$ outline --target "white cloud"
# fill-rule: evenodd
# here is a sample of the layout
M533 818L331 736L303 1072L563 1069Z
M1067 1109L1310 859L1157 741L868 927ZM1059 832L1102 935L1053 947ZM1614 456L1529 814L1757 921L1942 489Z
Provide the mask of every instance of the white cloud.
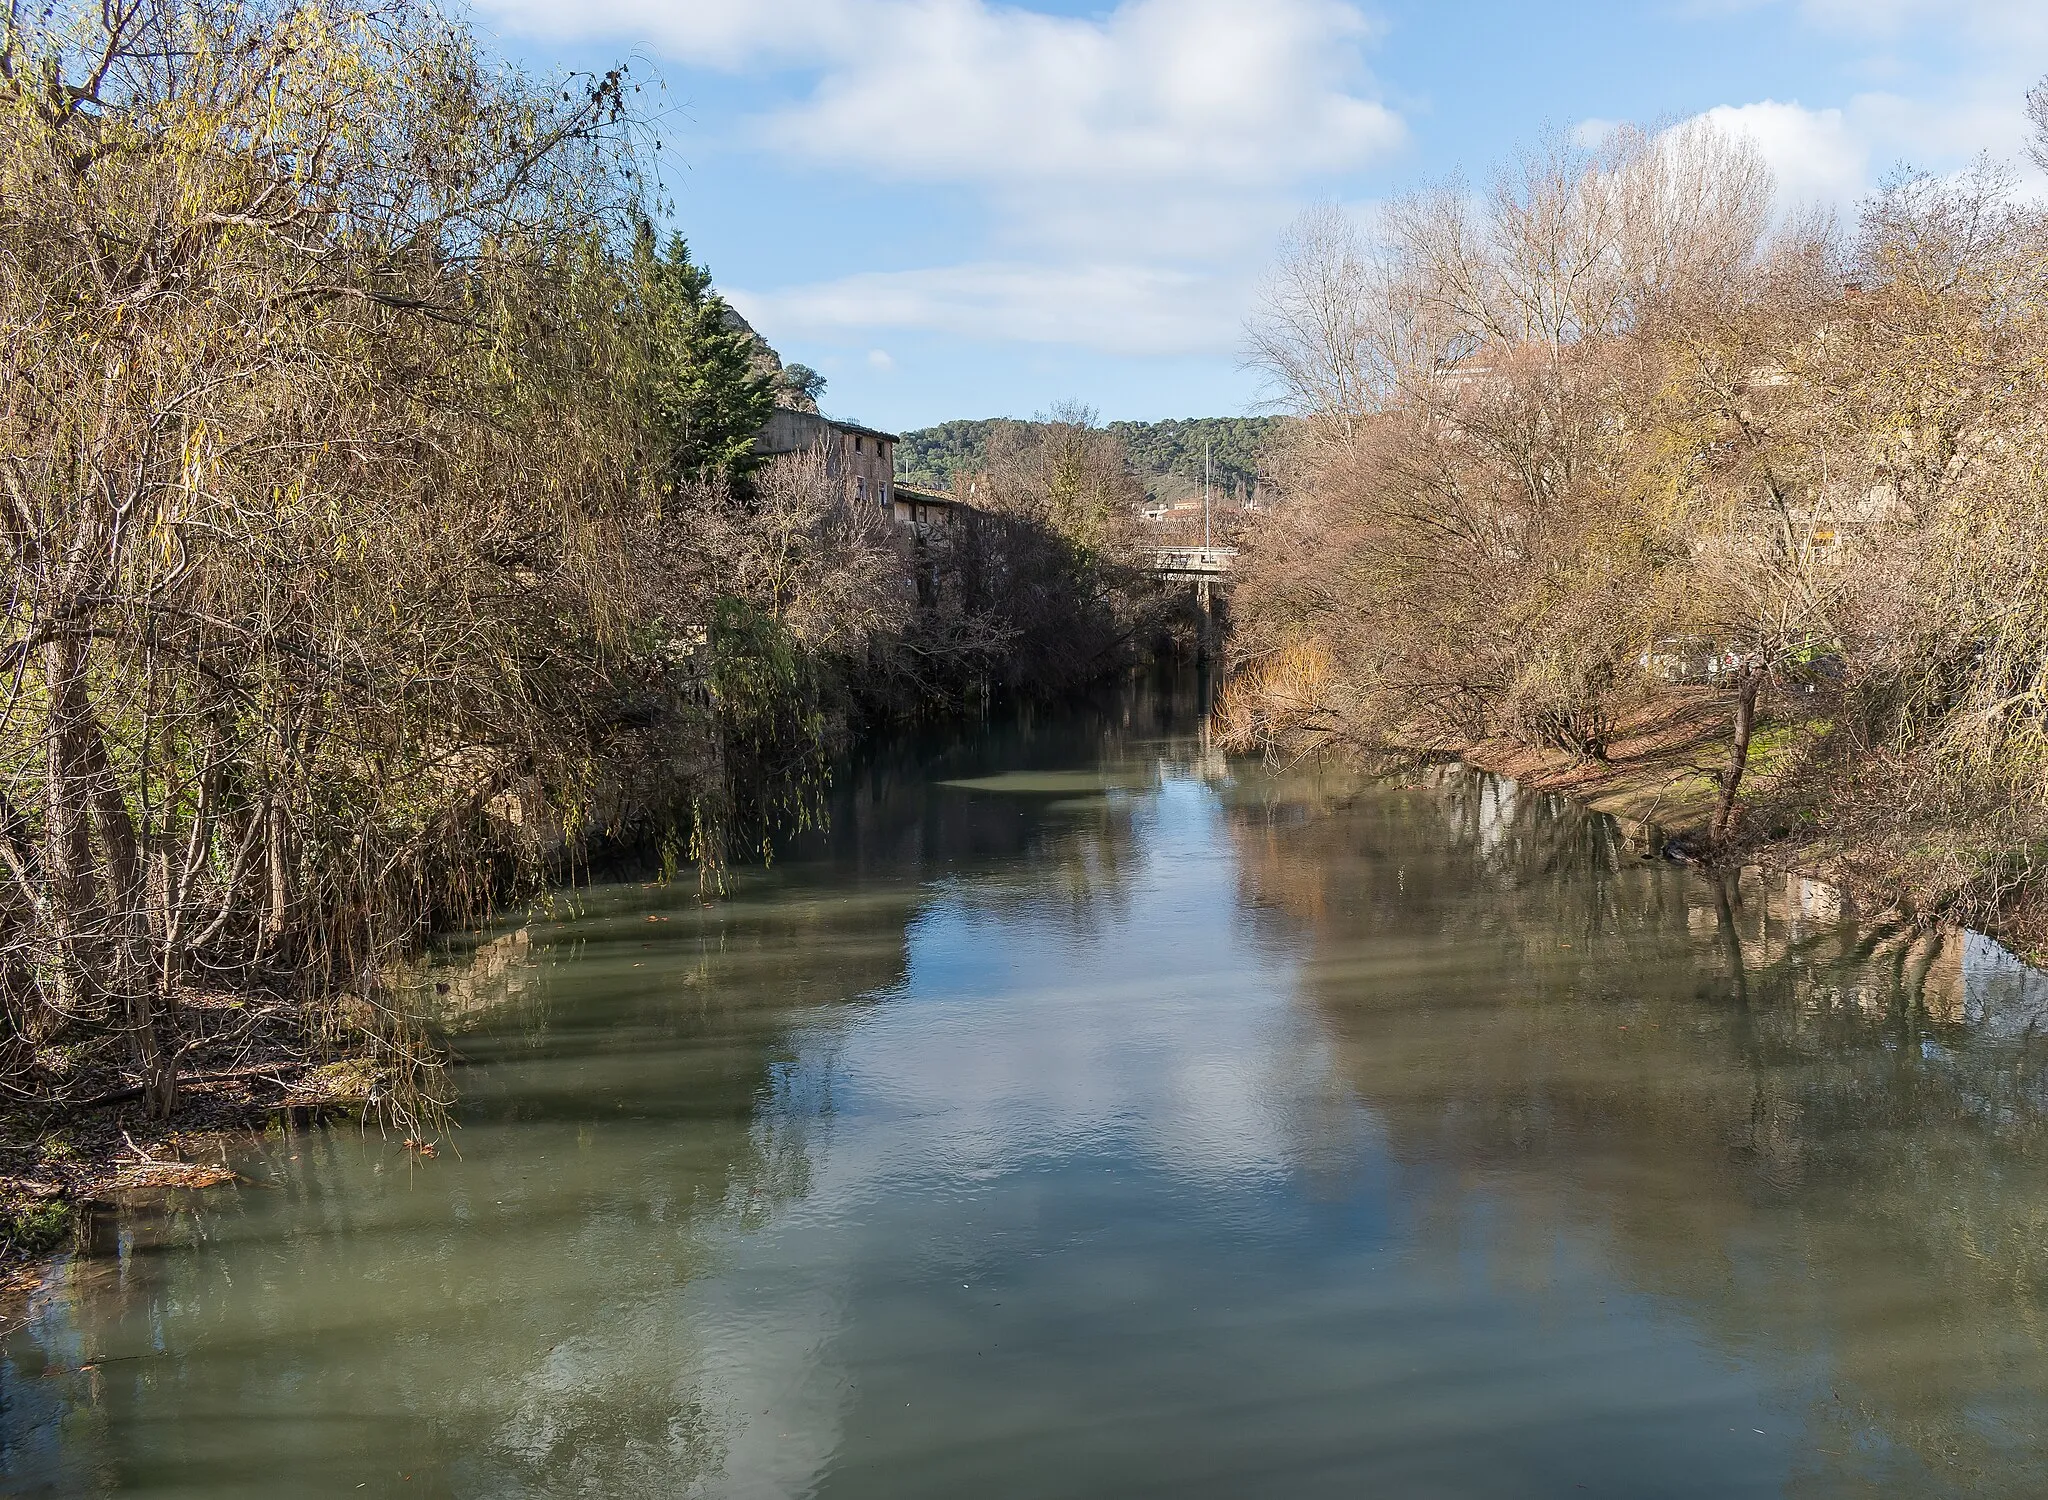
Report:
M862 273L822 283L770 291L733 290L728 295L750 322L784 337L850 342L880 327L933 331L991 340L1074 345L1122 355L1213 353L1234 348L1245 288L1223 272L1132 263L1040 264L1025 262L983 262L918 270Z
M1691 0L1681 8L1696 17L1719 20L1771 10L1789 10L1816 29L1873 43L1899 40L1922 28L1939 32L1944 38L1997 47L2015 47L2048 40L2048 9L2035 0L1789 0Z
M948 182L1074 184L1188 182L1257 184L1355 168L1400 142L1402 124L1387 107L1358 93L1368 26L1359 10L1335 0L1129 0L1100 21L993 8L977 0L895 0L874 5L873 32L853 55L834 62L809 100L766 121L765 138L795 156L859 166L885 175Z
M1100 18L1057 16L973 0L596 0L569 7L552 0L483 0L483 9L522 31L554 38L633 37L678 61L728 70L795 68L816 74L810 97L755 121L758 138L806 162L855 165L880 175L945 182L1157 183L1162 180L1257 183L1356 168L1400 142L1404 128L1395 113L1367 94L1362 50L1374 27L1351 0L1125 0Z
M987 212L987 240L971 262L733 294L772 339L824 338L857 360L883 330L901 328L1137 354L1219 354L1231 350L1257 267L1301 202L1390 157L1407 135L1401 118L1381 101L1366 62L1377 31L1363 0L1106 0L1096 15L1054 15L997 0L479 0L482 10L510 28L560 40L626 39L673 63L777 80L759 112L721 128L727 140L799 168L826 169L857 181L961 188ZM1950 171L1980 149L2017 161L2027 136L2021 96L2048 65L2048 0L1691 0L1690 8L1762 31L1797 21L1871 53L1860 74L1899 91L1843 99L1734 101L1708 112L1717 124L1752 138L1778 175L1782 202L1850 209L1897 162ZM1586 120L1577 138L1596 145L1613 122ZM1937 78L1925 69L1962 56L1970 61Z
M1808 109L1796 104L1768 100L1740 106L1723 106L1707 111L1704 118L1729 134L1748 137L1776 175L1780 204L1786 207L1813 205L1840 208L1851 204L1865 192L1869 177L1870 143L1848 124L1841 109Z
M879 328L910 328L1128 352L1226 352L1233 348L1251 272L1307 190L1382 159L1405 139L1401 118L1374 97L1364 57L1375 28L1354 0L1123 0L1095 17L1057 16L984 0L584 0L481 0L485 10L512 27L556 38L631 37L670 61L796 80L799 95L732 127L739 140L798 166L846 172L863 180L965 187L990 215L988 258L966 265L856 276L815 285L731 295L771 338L834 337L858 347Z
M2018 86L1996 93L1984 91L1959 99L1914 98L1892 93L1862 93L1840 108L1807 108L1797 103L1769 100L1708 110L1704 117L1729 132L1750 137L1777 176L1780 204L1787 209L1811 204L1849 212L1895 167L1940 171L1955 170L1982 151L2022 167L2022 190L2038 196L2043 186L2038 173L2024 171L2023 151L2029 131Z
M617 37L642 38L673 59L719 68L738 69L761 63L799 63L824 58L857 47L866 13L878 8L873 0L598 0L566 5L556 0L484 0L479 8L526 34L559 41Z
M1801 0L1797 8L1807 20L1840 33L1880 39L1893 39L1923 25L1959 34L1970 41L2001 46L2018 46L2048 41L2048 7L2035 0Z
M869 351L867 355L867 365L878 373L887 373L894 370L895 362L892 356L885 350L877 348Z
M2024 111L2025 92L2048 72L2048 0L1790 0L1785 6L1812 28L1874 49L1857 64L1866 77L1882 77L1893 91L1860 93L1832 108L1814 108L1768 100L1709 111L1717 122L1750 135L1778 172L1784 196L1848 208L1895 168L1953 171L1981 152L2020 168L2024 191L2038 196L2048 184L2024 159L2031 131ZM1765 0L1699 0L1697 10L1753 10L1782 8Z
M1579 122L1570 133L1575 145L1585 150L1597 151L1604 147L1626 123L1621 121L1597 117L1589 117Z

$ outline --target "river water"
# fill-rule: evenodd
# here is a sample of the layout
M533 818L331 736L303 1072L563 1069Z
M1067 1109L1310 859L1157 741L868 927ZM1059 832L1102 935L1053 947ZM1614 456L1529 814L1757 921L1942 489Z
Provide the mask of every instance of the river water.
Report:
M603 885L498 934L448 971L451 1037L466 1058L462 1128L430 1163L354 1128L271 1139L239 1163L245 1182L120 1217L105 1251L59 1267L0 1357L0 1488L13 1495L974 1497L1133 1496L2042 1496L2048 1466L2048 985L1984 941L1857 926L1818 887L1706 877L1634 857L1612 823L1473 775L1397 790L1230 762L1204 748L1186 697L1143 683L1112 704L888 751L842 776L831 836L705 905L691 887Z

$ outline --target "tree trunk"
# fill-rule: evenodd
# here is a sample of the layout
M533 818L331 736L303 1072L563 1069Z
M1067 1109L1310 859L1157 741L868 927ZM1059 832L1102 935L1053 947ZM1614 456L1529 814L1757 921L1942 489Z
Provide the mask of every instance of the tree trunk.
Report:
M98 1002L105 990L95 942L99 937L85 783L78 770L77 681L83 670L83 648L75 639L51 640L42 650L47 699L44 742L46 786L44 871L47 927L53 944L56 1002L59 1009L72 1014Z
M285 931L288 916L289 890L287 877L286 816L284 807L274 792L265 804L267 889L266 906L259 952L267 956Z
M1737 698L1733 740L1730 746L1727 763L1720 776L1720 795L1710 829L1710 841L1717 846L1724 842L1733 823L1737 794L1746 769L1757 703L1766 675L1761 658L1751 657L1741 668L1737 686Z
M0 844L4 844L9 867L0 873L0 1001L8 1006L16 1024L32 1041L41 1042L54 1031L58 1018L50 1008L40 1003L31 955L41 936L44 887L41 863L27 819L0 788Z
M158 978L151 957L146 878L137 833L86 689L84 650L76 641L54 642L45 660L50 700L49 759L53 906L61 903L59 950L68 950L93 991L122 1005L154 1115L167 1118L176 1100L175 1047L166 1044L167 1007L159 1003ZM92 852L95 837L103 861L104 897L95 897Z

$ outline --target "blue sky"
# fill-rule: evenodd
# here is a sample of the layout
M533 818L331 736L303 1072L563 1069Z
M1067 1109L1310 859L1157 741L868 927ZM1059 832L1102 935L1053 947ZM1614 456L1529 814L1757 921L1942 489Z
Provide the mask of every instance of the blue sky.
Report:
M1240 366L1241 329L1280 232L1307 203L1335 200L1368 217L1376 201L1455 171L1475 180L1546 129L1598 131L1603 122L1668 123L1706 112L1754 139L1778 173L1782 200L1823 202L1846 211L1897 163L1952 170L1981 150L2023 166L2026 89L2048 72L2048 0L1677 0L1661 4L1430 4L1423 0L1164 0L1006 5L987 0L474 0L480 21L506 54L542 70L627 60L665 88L664 151L676 221L724 289L779 351L828 375L827 411L899 430L960 416L1023 415L1077 399L1111 419L1236 414L1259 409L1260 380Z

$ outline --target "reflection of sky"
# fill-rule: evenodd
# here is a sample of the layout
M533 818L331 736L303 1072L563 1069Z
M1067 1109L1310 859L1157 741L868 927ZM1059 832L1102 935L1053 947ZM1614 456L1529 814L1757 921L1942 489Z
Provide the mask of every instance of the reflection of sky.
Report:
M1900 1073L1882 1008L1823 1006L1782 961L1783 1001L1725 999L1707 887L1679 871L1631 867L1620 880L1663 925L1562 942L1585 861L1546 877L1553 852L1491 787L1455 823L1396 799L1339 822L1195 780L1148 753L1097 773L1067 768L908 791L892 813L926 827L925 791L984 848L906 868L781 867L721 906L684 909L626 887L573 923L495 1040L501 1059L469 1075L459 1150L393 1184L394 1149L349 1130L266 1146L248 1192L206 1200L203 1236L121 1264L122 1290L44 1320L21 1379L0 1359L0 1481L129 1462L132 1492L266 1495L269 1454L296 1454L295 1492L347 1494L401 1457L447 1495L782 1496L1808 1494L1927 1470L1864 1452L1956 1397L1999 1474L2025 1469L2005 1436L2038 1392L2024 1254L1995 1232L2026 1193L2024 1131L2040 1110L2013 1092L2009 1045L2048 991L1988 943L1953 949L1972 1027L1943 1031L1947 1062ZM1929 1249L1993 1245L1996 1304ZM1254 921L1265 876L1328 916ZM1993 1114L2014 1132L1998 1155L1961 1127ZM1860 1415L1850 1377L1875 1374L1891 1405ZM1387 878L1439 862L1425 897Z
M891 1174L985 1176L1043 1156L1107 1147L1142 1157L1157 1169L1202 1177L1281 1168L1286 1133L1272 1113L1284 1090L1276 1070L1313 1064L1288 1052L1313 1043L1288 1008L1292 969L1244 946L1232 920L1236 876L1226 847L1214 832L1214 801L1197 783L1170 781L1138 811L1135 837L1144 857L1121 896L1127 904L1115 922L1081 921L1060 891L992 912L977 905L972 888L942 888L910 928L908 973L902 989L851 1035L835 1040L836 1096L874 1122L875 1161L861 1163L861 1174L883 1183Z
M1119 1186L1132 1170L1182 1179L1188 1193L1211 1194L1283 1172L1289 1132L1274 1111L1288 1096L1287 1073L1317 1073L1314 1037L1288 1009L1292 968L1245 944L1233 920L1236 876L1212 795L1196 781L1168 780L1136 807L1134 840L1143 857L1122 890L1119 920L1104 923L1056 886L991 908L970 882L941 885L909 928L906 978L856 1025L825 1027L799 1055L831 1079L784 1093L832 1099L833 1127L807 1198L780 1221L778 1247L805 1260L796 1299L830 1324L845 1315L844 1283L863 1269L845 1255L864 1224L911 1210L921 1225L907 1251L918 1262L936 1251L970 1278L984 1268L956 1216L975 1198L1066 1197L1076 1170ZM722 1382L727 1406L742 1416L726 1462L736 1493L799 1494L841 1441L834 1392L846 1377L813 1368L820 1334L792 1324L788 1266L757 1282L759 1328L730 1284L702 1288L720 1321L737 1315L750 1328ZM745 1416L751 1409L775 1428L773 1435Z
M1988 1035L2005 1038L2048 1033L2048 974L2029 967L2004 947L1980 933L1967 932L1960 935L1965 1020Z
M1214 795L1195 781L1168 779L1135 810L1136 862L1112 922L1077 910L1058 881L992 907L971 881L940 887L912 925L904 983L851 1027L821 1028L799 1056L830 1083L785 1090L784 1098L833 1101L806 1199L729 1246L725 1272L690 1293L727 1335L709 1376L730 1423L723 1495L1354 1493L1364 1475L1420 1493L1526 1494L1531 1473L1590 1480L1664 1474L1667 1494L1715 1495L1782 1483L1790 1434L1772 1434L1751 1375L1710 1358L1650 1304L1611 1287L1597 1252L1557 1245L1545 1304L1493 1287L1483 1264L1416 1265L1369 1121L1348 1105L1348 1165L1335 1192L1301 1150L1331 1136L1329 1058L1295 1001L1296 963L1252 941L1237 909L1239 881Z

